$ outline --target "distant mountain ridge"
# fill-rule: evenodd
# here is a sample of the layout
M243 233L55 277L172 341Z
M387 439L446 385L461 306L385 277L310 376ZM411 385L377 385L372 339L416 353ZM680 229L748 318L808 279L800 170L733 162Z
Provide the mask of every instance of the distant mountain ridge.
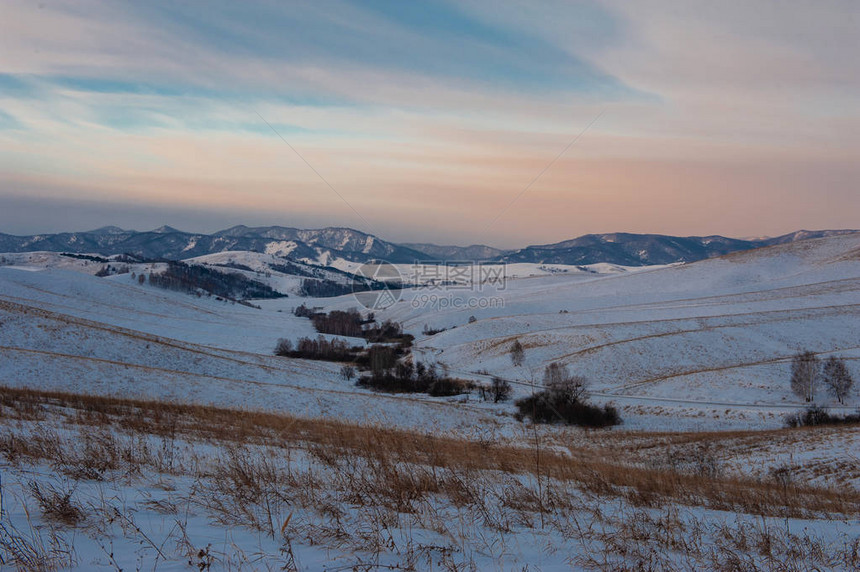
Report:
M229 251L246 251L266 253L326 265L337 259L359 262L385 260L394 263L410 263L424 260L518 262L577 265L601 263L635 266L689 262L760 247L857 232L852 230L799 231L776 237L759 239L737 239L720 236L682 237L652 234L612 233L586 235L553 244L535 245L516 250L505 251L484 245L461 247L418 243L396 244L357 230L346 228L301 229L281 226L251 227L240 225L210 234L184 232L168 226L142 232L107 226L90 231L22 236L0 234L0 252L50 251L110 255L127 253L152 259L184 259Z
M463 247L459 246L443 246L426 243L404 243L403 246L416 250L438 260L446 260L450 261L465 260L492 260L508 254L511 250L505 250L499 249L485 245L472 245Z
M329 228L310 230L276 226L252 228L240 225L210 234L190 233L165 226L149 231L128 231L114 227L104 227L92 231L22 236L0 234L0 252L50 251L55 252L96 253L107 255L128 253L152 259L183 259L228 251L248 251L275 254L299 260L309 260L325 264L337 258L360 262L377 259L398 263L409 263L428 256L420 252L382 240L372 235L348 228Z
M584 235L574 239L546 245L533 245L501 256L499 261L561 264L589 264L605 262L628 266L660 265L681 262L692 262L740 251L816 238L854 233L858 230L831 230L811 231L801 230L781 236L761 239L735 239L716 235L683 237L653 234L612 233Z

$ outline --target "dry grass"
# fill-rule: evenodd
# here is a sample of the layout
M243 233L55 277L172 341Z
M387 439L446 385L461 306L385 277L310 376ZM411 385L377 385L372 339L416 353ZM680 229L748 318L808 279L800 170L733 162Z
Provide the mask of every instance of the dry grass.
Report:
M0 456L26 476L30 465L51 465L56 476L23 487L41 511L41 523L22 532L0 525L0 561L22 570L51 570L74 565L74 549L65 539L72 533L99 539L122 537L139 546L138 569L146 562L185 562L202 570L214 566L226 569L299 569L301 552L293 546L322 546L336 554L347 555L343 570L476 570L478 562L493 562L493 569L509 569L504 564L525 539L539 544L539 552L578 568L597 570L759 570L856 569L860 563L860 540L843 537L830 543L805 532L795 533L772 517L856 518L860 509L858 494L800 486L788 479L726 478L711 461L721 435L580 433L581 442L563 454L558 447L537 449L487 440L472 441L383 428L241 410L0 387ZM276 549L254 554L196 544L188 530L188 514L203 514L210 525L251 530ZM118 490L152 480L166 492L130 505L116 495L82 495L81 488ZM169 523L167 536L157 536L136 518L142 509ZM684 505L741 512L736 518L719 517ZM123 568L112 545L104 543L104 562ZM675 461L654 465L637 460L677 452ZM192 480L194 485L173 489L170 478ZM753 434L734 433L732 439L753 440ZM772 439L784 433L768 431L763 438Z
M811 487L797 483L726 476L710 468L706 453L691 470L680 470L676 464L637 463L629 451L646 452L649 458L667 457L673 448L684 447L686 460L690 452L732 438L754 439L753 433L628 435L607 433L590 444L570 447L570 456L553 450L541 450L538 464L535 449L486 441L471 441L388 428L362 426L326 419L307 419L269 413L110 397L2 388L0 398L4 415L31 419L50 410L62 410L69 424L98 428L115 428L132 435L148 435L171 439L181 438L241 446L256 445L285 449L308 446L320 460L335 465L340 459L356 457L373 460L380 466L411 466L461 471L470 473L490 471L570 483L595 494L621 497L638 506L659 506L668 501L759 515L793 517L835 514L854 516L860 512L860 493ZM148 450L146 443L130 441L118 448L113 431L89 432L71 450L57 451L58 437L47 430L22 441L10 433L0 438L0 451L10 460L27 457L53 460L72 478L99 479L107 471L134 470L134 460L170 471L169 452ZM394 498L405 499L452 486L437 479L396 474L386 474ZM770 439L787 431L759 432L757 439ZM546 498L542 499L544 511L553 509ZM249 484L240 482L241 488L253 491Z

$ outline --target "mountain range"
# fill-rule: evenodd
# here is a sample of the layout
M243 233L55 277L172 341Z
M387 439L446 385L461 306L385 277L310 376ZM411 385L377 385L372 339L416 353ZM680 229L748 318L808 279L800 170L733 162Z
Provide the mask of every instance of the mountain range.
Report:
M17 236L0 233L0 252L42 251L104 254L130 254L150 259L183 259L228 251L244 251L261 252L324 265L340 259L356 262L383 260L395 263L435 260L583 265L602 262L630 266L691 262L739 251L815 238L858 232L853 230L800 231L772 238L738 239L720 236L682 237L652 234L612 233L586 235L553 244L535 245L515 250L502 250L483 245L462 247L417 243L399 244L385 241L373 235L347 228L300 229L280 226L250 227L239 225L210 234L190 233L167 226L141 232L108 226L90 231Z

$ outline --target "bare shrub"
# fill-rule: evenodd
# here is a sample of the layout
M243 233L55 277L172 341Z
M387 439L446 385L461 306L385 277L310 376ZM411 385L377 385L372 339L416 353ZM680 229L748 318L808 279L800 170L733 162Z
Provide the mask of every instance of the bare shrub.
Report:
M293 344L291 340L282 338L277 341L276 346L274 353L278 356L287 357L292 353L293 349Z
M519 367L523 365L525 358L525 354L524 349L522 345L518 339L513 342L513 343L509 351L512 363L515 367Z
M31 480L29 487L33 496L37 501L45 518L52 521L68 526L75 526L85 518L85 514L82 508L72 500L74 489L59 489L50 484L40 483Z
M831 414L827 408L815 405L813 405L799 412L789 414L785 417L784 422L786 427L793 428L808 426L841 425L847 424L860 423L860 412L853 414L842 416Z
M350 365L345 365L341 367L339 372L341 376L345 381L349 381L356 377L356 368Z

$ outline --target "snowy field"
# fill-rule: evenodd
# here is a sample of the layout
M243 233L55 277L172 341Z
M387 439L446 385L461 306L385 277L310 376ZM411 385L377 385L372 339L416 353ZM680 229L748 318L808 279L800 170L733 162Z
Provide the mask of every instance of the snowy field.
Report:
M588 379L593 401L615 403L625 422L620 428L595 433L553 426L535 428L515 420L512 403L491 404L471 394L449 398L371 392L341 378L338 364L273 356L276 340L317 336L309 320L291 314L299 304L331 310L357 306L353 296L317 299L296 296L301 279L269 271L280 260L271 254L225 253L193 262L249 267L238 271L287 292L289 297L255 302L260 308L154 288L135 279L153 266L133 263L126 273L96 278L102 264L45 253L0 255L0 386L236 409L236 417L270 411L309 423L355 423L370 431L367 448L348 455L327 441L280 432L277 439L218 440L197 429L166 435L164 427L142 429L124 412L94 416L73 403L26 406L9 397L0 408L3 517L0 547L15 538L60 565L77 569L353 569L553 570L616 569L635 564L658 569L781 569L850 569L860 563L856 511L834 512L827 503L851 504L860 490L860 430L855 427L781 431L784 415L805 405L788 388L790 357L800 349L844 357L855 379L860 378L860 235L794 243L686 265L645 268L514 265L505 269L505 283L462 282L448 288L426 284L401 291L401 300L375 317L398 320L416 337L415 358L444 367L452 375L485 382L494 374L513 381L515 396L529 395L548 364L558 360ZM438 461L392 461L379 431L389 428L452 438L479 453ZM474 466L500 446L518 447L509 463L540 461L533 467ZM45 509L40 498L70 502L73 524ZM542 477L542 467L599 466L610 459L616 466ZM817 400L838 412L854 412L860 404L856 388L843 407L822 393ZM525 364L514 368L509 353L515 339L525 347ZM116 458L94 476L86 459ZM728 489L699 488L699 479L715 479ZM634 471L613 486L618 466ZM821 486L804 498L793 486ZM403 433L404 451L421 440ZM672 484L660 494L660 481L669 473ZM392 499L390 487L413 491ZM251 499L238 492L260 489Z
M712 429L779 426L785 412L803 405L789 389L791 356L801 350L844 357L855 378L860 376L860 236L854 235L767 248L685 265L593 276L583 272L508 279L503 290L408 291L402 301L380 315L403 322L417 337L417 353L447 365L460 375L482 371L522 382L521 392L528 392L531 380L539 381L542 370L549 362L560 361L590 380L593 395L623 407L631 427L659 427L679 429ZM851 412L860 404L856 390L843 407L825 393L816 399L836 411ZM526 349L525 365L513 369L509 357L510 345L518 339ZM423 328L448 329L432 336L421 336ZM480 298L500 300L495 307L481 307ZM436 297L436 304L424 305L427 294Z
M860 236L849 235L773 247L685 265L632 269L603 265L564 268L521 264L505 269L505 283L412 288L401 291L401 301L375 315L400 321L416 337L415 358L444 366L451 374L486 382L490 373L513 381L516 395L528 395L547 364L559 360L587 379L595 401L611 401L622 409L627 429L711 430L779 427L785 414L803 405L789 389L790 356L803 349L844 358L855 377L860 377L860 254ZM131 272L104 278L91 276L100 265L47 253L1 255L8 266L0 266L0 299L4 323L0 336L5 359L0 371L2 383L134 395L188 399L200 402L270 408L313 416L329 412L351 419L381 419L403 426L514 424L511 406L490 407L466 398L442 399L372 394L340 379L335 364L272 357L275 341L316 335L309 321L291 314L300 303L329 310L356 307L354 297L311 299L296 296L255 302L261 309L139 285ZM227 253L207 257L207 262L240 264L260 273L278 260L267 254ZM843 407L821 392L817 400L839 412L852 412L860 403L856 390ZM525 346L525 363L519 368L511 365L509 350L515 339ZM289 280L274 273L267 278L275 287ZM148 272L148 265L131 265L130 271ZM431 336L422 333L428 328L445 330Z
M848 570L860 565L860 527L856 518L857 491L806 488L807 474L788 466L759 478L738 478L722 473L722 463L708 454L727 442L681 436L638 442L631 436L612 432L569 447L572 459L546 441L536 465L533 449L509 449L494 443L420 436L286 419L247 423L240 412L225 418L204 410L174 411L156 405L128 407L118 401L107 403L4 394L0 408L3 512L0 521L0 560L25 570L469 570ZM786 438L784 434L736 438L735 446L753 447ZM808 436L793 433L798 451Z

